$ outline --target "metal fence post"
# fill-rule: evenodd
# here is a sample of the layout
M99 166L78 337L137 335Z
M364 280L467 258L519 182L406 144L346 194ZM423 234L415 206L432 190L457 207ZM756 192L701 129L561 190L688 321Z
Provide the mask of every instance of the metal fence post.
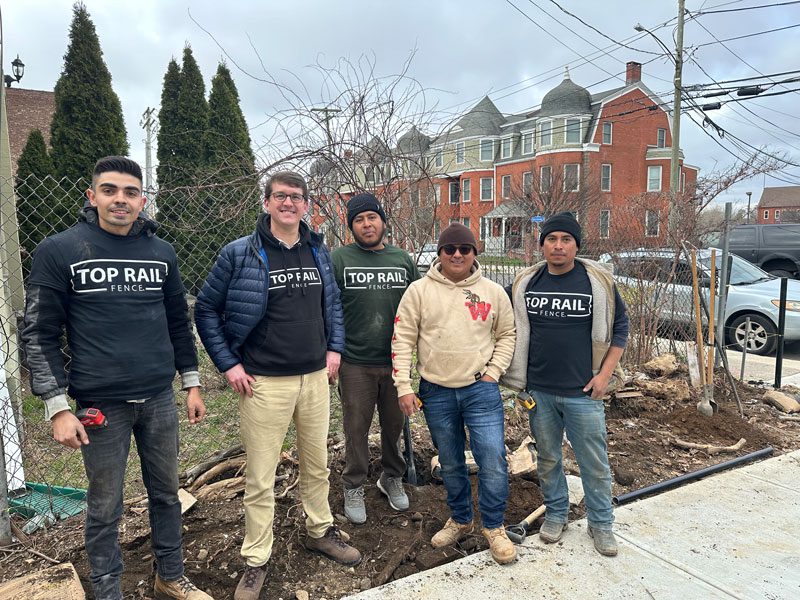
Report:
M781 278L779 314L777 338L778 342L776 356L775 378L774 387L777 389L781 387L782 363L783 361L786 306L788 278Z

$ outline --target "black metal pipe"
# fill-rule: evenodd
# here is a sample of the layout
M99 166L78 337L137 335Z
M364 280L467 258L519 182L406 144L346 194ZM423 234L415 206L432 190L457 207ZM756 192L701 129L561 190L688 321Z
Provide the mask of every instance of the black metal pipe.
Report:
M638 499L651 494L659 493L702 478L757 459L771 455L773 451L773 447L768 447L763 449L708 467L673 478L618 496L612 498L613 504L618 506Z
M785 319L786 315L786 307L788 279L784 277L781 280L779 307L779 311L778 330L775 372L775 378L774 387L778 390L781 386L781 378L784 348Z

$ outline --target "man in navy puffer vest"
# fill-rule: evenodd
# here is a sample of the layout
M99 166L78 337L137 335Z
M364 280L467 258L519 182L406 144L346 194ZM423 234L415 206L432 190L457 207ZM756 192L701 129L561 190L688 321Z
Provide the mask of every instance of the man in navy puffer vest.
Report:
M241 553L247 564L234 596L236 600L256 600L265 580L273 543L274 483L282 445L290 422L294 419L300 463L301 496L306 517L306 547L344 565L360 563L361 553L346 543L348 536L334 525L328 501L327 439L329 423L329 383L336 379L345 340L342 307L330 255L320 235L313 232L302 219L309 207L307 182L298 173L283 171L274 174L267 183L264 203L265 213L259 216L255 232L224 247L196 300L195 318L199 335L215 366L224 373L231 387L240 394L241 435L247 456L245 506L245 534Z

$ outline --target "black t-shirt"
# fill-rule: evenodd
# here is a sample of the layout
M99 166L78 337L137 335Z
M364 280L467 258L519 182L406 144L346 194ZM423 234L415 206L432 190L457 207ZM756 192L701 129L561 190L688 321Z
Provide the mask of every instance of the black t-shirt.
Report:
M169 386L175 374L174 349L170 338L164 298L184 293L177 265L176 255L170 244L144 231L138 235L125 237L111 234L92 224L82 222L66 231L46 239L37 248L28 284L48 287L67 295L67 339L70 350L69 394L78 400L126 400L148 398Z
M551 275L545 266L542 272L532 278L525 292L525 301L530 327L529 355L527 375L527 388L571 397L584 396L583 387L592 379L591 358L591 336L593 301L591 286L585 267L577 261L573 269L562 275Z

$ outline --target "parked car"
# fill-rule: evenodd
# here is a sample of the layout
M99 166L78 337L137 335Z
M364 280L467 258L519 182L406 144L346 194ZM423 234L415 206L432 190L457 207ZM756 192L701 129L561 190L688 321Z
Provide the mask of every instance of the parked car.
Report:
M422 271L429 269L434 260L438 257L437 250L437 243L429 243L424 245L416 256L416 266Z
M791 277L796 279L800 278L800 224L751 224L734 227L731 231L729 239L729 248L731 252L745 259L777 277Z
M673 250L639 250L602 255L599 261L614 264L614 277L621 289L628 288L628 295L638 293L649 305L657 308L660 321L692 327L694 323L692 277L690 264L683 255L676 258ZM780 280L737 256L732 256L730 283L725 312L725 343L740 350L747 344L748 352L763 355L771 353L776 347L776 339L780 290ZM785 334L786 341L800 340L800 283L791 279L788 283ZM698 275L703 296L708 301L710 285L710 249L698 250ZM717 250L717 275L721 266L721 251ZM746 318L750 317L750 335L746 336Z

